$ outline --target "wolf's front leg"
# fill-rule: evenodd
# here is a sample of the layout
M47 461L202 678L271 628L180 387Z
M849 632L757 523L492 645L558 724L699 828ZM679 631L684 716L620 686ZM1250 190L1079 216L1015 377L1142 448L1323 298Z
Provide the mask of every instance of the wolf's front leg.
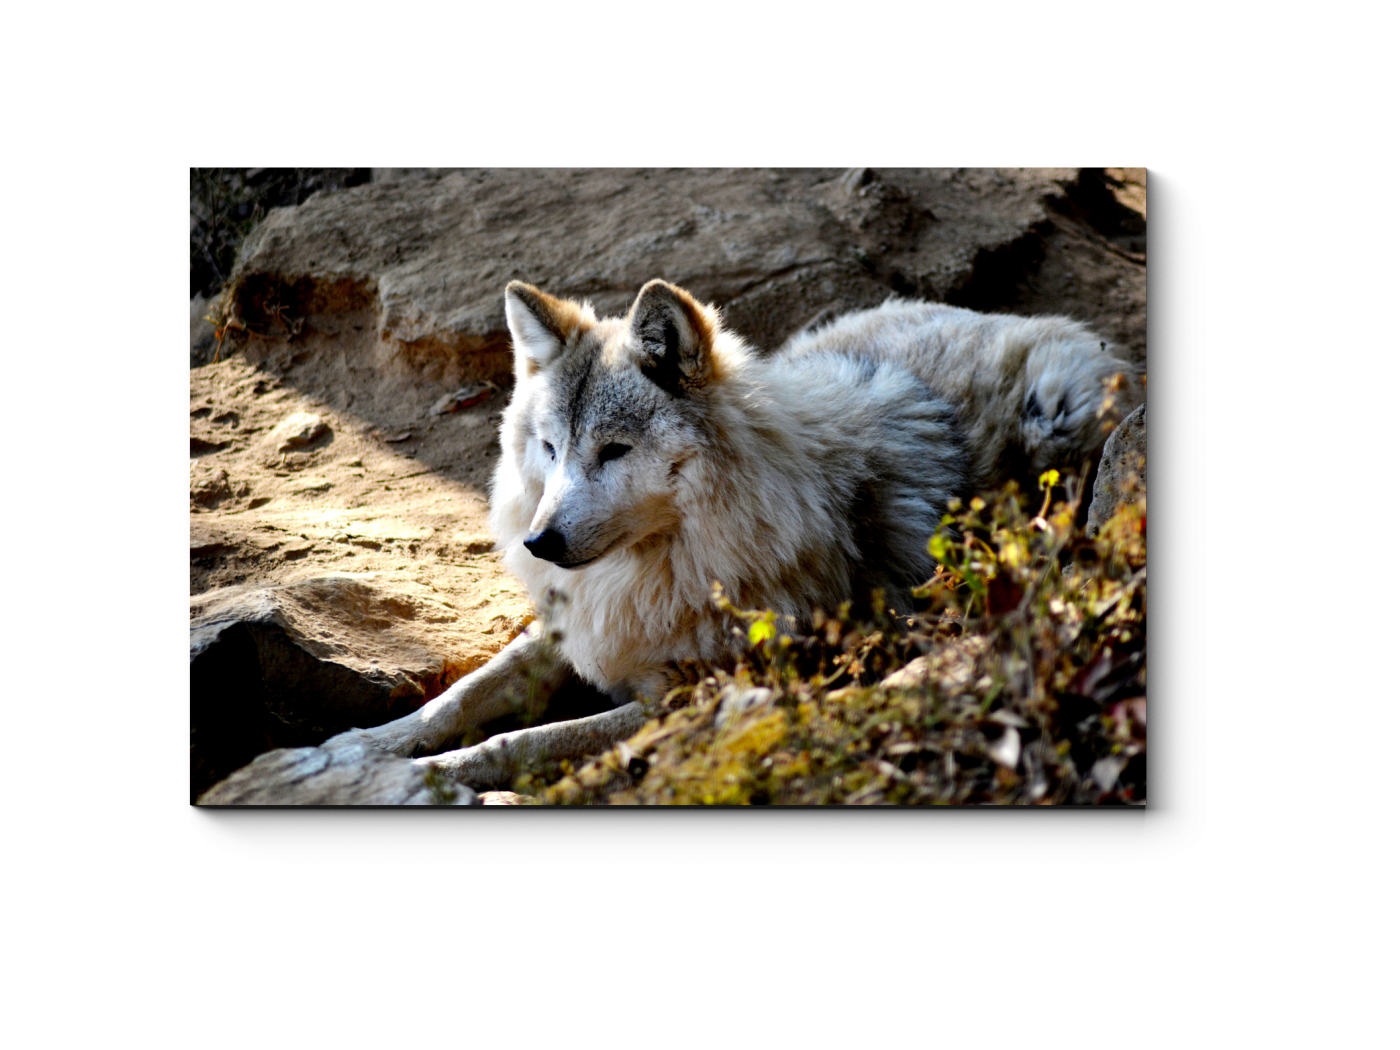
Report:
M452 779L478 789L510 786L516 775L533 764L551 760L580 758L598 754L637 732L647 721L648 715L642 701L633 701L615 709L578 719L541 725L499 735L473 747L420 759L414 764L436 769Z
M418 710L399 719L368 730L354 729L341 736L353 735L391 753L408 757L433 752L456 743L471 728L521 709L542 708L545 702L574 673L547 636L542 624L537 621L486 664L453 684L450 688Z

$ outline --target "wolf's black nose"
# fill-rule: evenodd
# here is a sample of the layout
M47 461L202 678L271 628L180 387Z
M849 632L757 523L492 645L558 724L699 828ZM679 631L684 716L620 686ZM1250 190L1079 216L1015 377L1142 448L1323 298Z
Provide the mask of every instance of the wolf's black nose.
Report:
M553 528L547 528L525 540L524 545L535 557L552 562L557 563L564 558L567 548L567 543L564 536Z

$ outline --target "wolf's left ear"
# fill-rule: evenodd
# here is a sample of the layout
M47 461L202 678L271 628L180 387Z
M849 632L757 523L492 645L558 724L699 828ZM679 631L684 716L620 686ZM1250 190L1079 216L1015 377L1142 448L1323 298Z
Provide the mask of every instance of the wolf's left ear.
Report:
M641 359L643 373L659 386L676 396L700 387L713 378L715 368L713 350L716 320L713 309L704 306L682 289L659 279L647 283L641 290L630 311L628 321L631 340Z
M571 301L555 298L524 282L512 281L507 286L505 294L505 313L514 348L517 372L526 378L548 364L561 353L571 336L592 321L591 310Z

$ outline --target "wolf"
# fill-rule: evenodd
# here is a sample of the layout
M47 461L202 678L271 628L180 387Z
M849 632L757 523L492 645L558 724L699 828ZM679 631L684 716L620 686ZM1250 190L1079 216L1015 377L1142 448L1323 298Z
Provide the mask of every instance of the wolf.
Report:
M572 672L612 697L616 709L589 718L526 729L421 761L476 787L505 783L525 761L601 751L644 724L643 700L663 696L687 663L716 664L736 655L734 626L713 600L715 584L739 607L769 609L802 625L815 611L877 596L896 612L910 611L911 590L935 571L927 545L950 501L1058 466L1095 461L1106 437L1104 406L1120 418L1142 400L1136 369L1088 328L1068 318L988 315L942 304L895 299L798 334L771 354L761 354L724 326L719 310L661 279L643 286L625 317L599 318L590 304L556 297L521 281L506 286L505 314L513 346L515 387L500 428L501 456L491 495L491 524L507 567L525 584L538 609L550 605L549 630L537 623L486 666L413 715L370 731L379 745L401 754L435 750L500 712L511 682L551 688Z

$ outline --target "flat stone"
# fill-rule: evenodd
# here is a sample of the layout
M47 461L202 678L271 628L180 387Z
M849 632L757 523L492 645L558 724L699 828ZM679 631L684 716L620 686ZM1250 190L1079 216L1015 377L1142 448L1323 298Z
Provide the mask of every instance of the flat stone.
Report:
M1109 437L1102 454L1086 524L1089 535L1095 535L1120 507L1146 499L1147 458L1146 407L1145 403L1126 417Z
M411 761L379 750L349 734L327 742L324 746L268 751L200 795L197 804L213 806L236 805L282 806L287 805L481 805L471 788L444 780Z

